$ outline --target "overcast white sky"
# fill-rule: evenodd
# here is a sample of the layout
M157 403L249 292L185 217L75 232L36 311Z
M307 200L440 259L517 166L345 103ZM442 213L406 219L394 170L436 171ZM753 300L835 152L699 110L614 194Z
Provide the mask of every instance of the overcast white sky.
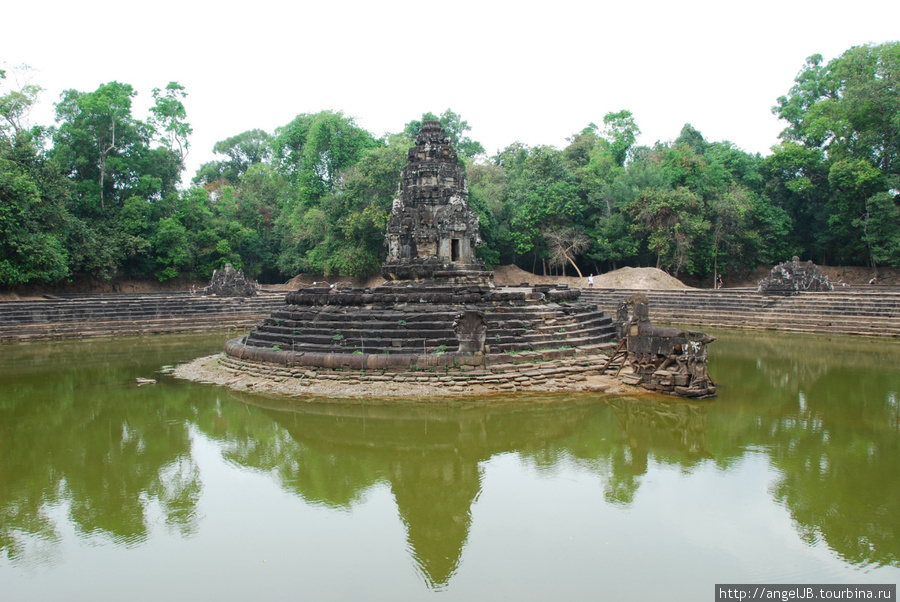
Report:
M32 123L52 124L53 104L65 88L90 91L112 80L131 84L138 92L133 115L146 120L152 89L176 81L186 87L188 120L193 125L187 180L201 163L213 159L211 148L218 141L254 127L271 132L300 113L339 109L375 135L398 131L425 112L452 109L472 126L470 135L492 154L514 142L563 148L569 136L613 110L630 109L643 133L640 144L676 138L685 122L700 130L708 140L729 140L748 152L768 153L783 126L770 112L778 96L786 94L807 56L820 52L828 61L852 46L900 39L900 0L815 1L761 0L740 3L702 0L621 2L553 0L541 2L350 0L312 2L159 0L152 2L19 0L3 9L0 31L0 64L27 64L37 70L33 82L45 87L40 108L32 114Z

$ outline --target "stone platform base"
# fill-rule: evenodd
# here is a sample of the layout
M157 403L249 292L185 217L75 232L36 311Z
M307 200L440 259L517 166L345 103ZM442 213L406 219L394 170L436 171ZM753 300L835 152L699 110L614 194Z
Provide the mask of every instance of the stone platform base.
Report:
M224 354L202 358L176 368L175 375L181 378L224 385L238 390L285 395L298 395L339 398L368 397L423 397L451 395L459 396L524 391L574 391L633 395L640 390L625 385L613 375L600 373L608 357L611 345L603 345L593 350L563 354L557 351L527 354L531 357L487 356L483 366L446 366L421 369L413 366L406 370L365 370L293 367L237 358Z

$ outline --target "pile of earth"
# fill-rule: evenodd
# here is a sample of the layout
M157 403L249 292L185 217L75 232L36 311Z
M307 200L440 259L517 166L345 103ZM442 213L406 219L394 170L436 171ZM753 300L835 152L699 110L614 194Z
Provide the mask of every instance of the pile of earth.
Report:
M681 289L690 288L682 282L662 270L655 268L639 268L625 267L614 271L594 276L594 288L648 289ZM531 284L551 284L564 283L574 288L588 288L588 277L550 276L543 276L532 274L514 265L494 267L495 283L499 285L512 285L527 282Z

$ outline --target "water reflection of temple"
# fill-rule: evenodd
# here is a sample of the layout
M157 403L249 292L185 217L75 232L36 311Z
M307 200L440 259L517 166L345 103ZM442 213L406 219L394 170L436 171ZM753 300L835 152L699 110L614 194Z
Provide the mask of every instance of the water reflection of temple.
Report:
M456 570L471 527L471 508L482 487L480 463L499 453L536 446L542 447L564 439L580 426L592 405L564 407L518 402L515 414L506 403L493 408L364 406L345 404L294 404L273 401L266 411L299 446L285 462L297 467L287 473L279 469L284 483L304 497L338 505L361 496L362 490L378 482L389 483L406 530L410 552L424 580L437 589L445 585ZM332 497L322 489L322 478L333 481L336 495ZM352 481L355 491L351 494L343 488ZM260 404L259 398L245 398L252 403Z
M689 464L704 456L705 408L690 403L644 404L622 400L546 404L535 401L450 407L429 405L400 407L387 405L315 404L244 397L244 401L256 405L265 404L266 412L288 435L294 446L278 445L285 455L276 468L284 484L309 501L339 506L361 498L365 489L381 481L389 484L407 533L409 551L425 581L435 588L444 586L456 571L471 528L471 509L481 490L481 463L500 453L514 451L523 456L558 461L563 456L594 460L607 457L610 470L605 488L612 503L629 503L647 466L647 456L664 450ZM622 466L619 441L624 437L630 448L628 466ZM244 460L271 454L257 452L258 442L248 440L244 443L254 449Z

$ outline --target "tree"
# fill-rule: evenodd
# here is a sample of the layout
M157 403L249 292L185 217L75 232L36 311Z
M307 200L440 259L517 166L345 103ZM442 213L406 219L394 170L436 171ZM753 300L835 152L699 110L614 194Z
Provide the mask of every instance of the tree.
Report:
M823 100L837 98L834 82L823 64L823 58L819 53L809 57L795 79L795 84L787 96L782 96L777 99L778 105L771 109L778 117L787 121L789 125L779 136L786 141L792 141L814 147L820 147L825 141L822 128L808 119L808 112L815 105Z
M522 255L532 253L535 265L538 258L547 259L546 241L541 234L541 228L574 226L582 220L585 208L576 179L561 151L549 146L540 146L531 148L517 143L508 147L498 156L497 161L504 169L506 180L505 199L510 208L509 233L517 254Z
M566 263L571 264L578 273L578 277L582 277L582 273L577 264L575 259L588 248L591 242L590 238L583 232L574 227L548 227L541 230L549 248L551 266L558 266L564 269Z
M816 148L808 148L796 142L785 142L774 148L773 155L767 156L762 165L762 175L766 182L764 190L767 196L790 216L792 223L789 235L789 241L799 254L806 254L822 262L830 248L826 238L828 226L828 198L830 191L828 172L829 166L824 152Z
M604 116L604 129L603 136L607 143L615 161L619 166L623 166L628 158L630 151L641 132L637 125L631 112L623 110L615 113L611 112Z
M665 266L673 270L675 277L684 268L690 273L694 267L691 255L692 246L695 240L709 229L710 225L701 212L701 197L686 187L680 186L674 189L646 189L638 199L626 208L636 219L635 231L649 234L647 245L656 254L656 268Z
M231 243L232 250L240 256L246 276L268 282L282 281L281 272L277 269L276 264L281 242L276 226L282 211L290 202L293 196L293 190L286 178L269 163L257 162L247 168L234 187L225 186L217 193L213 207L217 217L225 222L224 228ZM211 202L214 196L210 193Z
M883 44L853 47L825 65L820 55L811 55L798 75L788 95L779 98L773 112L789 123L781 135L784 142L767 161L770 179L768 186L792 216L807 250L821 255L824 263L827 253L840 262L877 264L876 254L900 265L900 258L882 254L869 244L868 229L876 215L887 218L891 213L883 195L900 188L900 95L897 84L900 79L900 41Z
M67 246L73 271L84 271L108 280L126 264L144 274L152 272L153 254L147 246L168 206L176 205L182 162L176 144L151 147L155 128L132 116L131 105L136 93L130 85L116 82L100 85L94 92L65 91L56 106L57 127L52 130L53 142L51 157L61 168L71 183L72 194L69 209L71 217ZM182 112L178 108L182 91L178 84L170 84L171 104L158 94L157 112L151 117L165 132L166 122L174 128L169 133L176 138L185 132ZM136 215L143 226L139 234L134 231ZM126 204L130 206L125 217Z
M393 199L397 193L401 171L406 163L408 150L412 142L405 134L389 136L387 143L367 150L357 163L344 172L340 189L334 196L320 206L326 211L327 233L323 246L326 252L311 254L313 265L325 274L335 273L355 277L362 277L377 272L385 258L384 235L389 218Z
M622 212L617 211L608 215L600 215L596 217L594 226L591 231L593 235L593 249L588 253L588 257L595 261L607 262L615 270L619 262L624 262L637 255L639 245L633 234L634 230L631 223Z
M177 195L173 200L173 212L159 220L153 244L156 255L157 270L156 274L160 281L180 276L209 278L214 269L223 267L226 262L231 262L237 269L242 267L242 258L233 251L228 229L238 229L230 232L232 239L246 237L248 229L228 219L217 219L206 191L200 187L192 187Z
M338 187L340 174L359 160L366 150L375 147L378 142L370 133L356 125L352 118L345 117L342 112L323 111L315 114L301 114L287 125L276 130L273 146L274 155L280 168L297 186L300 200L307 205L315 205L320 198Z
M192 181L198 185L209 185L218 180L223 180L227 184L236 185L244 174L254 165L269 162L272 158L271 142L273 137L261 129L252 129L215 143L212 151L218 155L224 155L227 159L205 163L199 169Z
M473 140L465 133L472 130L468 123L457 114L448 108L439 117L430 112L423 113L421 120L413 120L405 125L404 132L411 139L415 139L422 127L422 122L428 120L440 122L449 136L460 158L471 159L480 154L484 154L485 150L479 142Z
M63 196L53 193L60 190L58 182L61 178L43 160L27 135L18 129L13 140L0 134L0 285L9 286L33 281L56 282L69 275L68 256L65 241L67 215ZM55 176L56 182L50 181Z
M177 157L179 165L182 169L189 149L189 138L192 132L192 128L186 121L186 111L182 101L186 96L185 88L176 82L170 82L165 89L164 93L158 88L154 88L152 93L155 103L150 109L151 113L150 125L162 136L161 141L164 146L174 152Z
M592 153L599 139L598 132L598 127L595 123L590 123L578 133L566 139L569 143L563 151L564 156L574 169L582 169L588 165L591 159Z
M124 162L120 159L127 155L132 146L147 145L148 133L141 123L131 118L131 103L136 93L130 85L114 82L102 85L93 93L81 93L74 90L66 90L56 107L57 121L63 123L56 132L55 151L62 165L69 165L71 176L83 182L96 180L96 187L80 187L82 195L96 196L101 210L105 208L105 196L116 187L116 180L131 178L131 174L121 172ZM111 182L107 177L109 162L112 157L114 175Z
M898 152L900 148L900 95L897 86L900 75L900 42L853 47L823 67L821 55L812 55L798 75L789 95L780 97L772 111L790 125L781 134L782 139L796 141L808 147L820 148L835 160L846 158L866 159L887 175L896 173Z
M742 187L734 187L726 193L716 197L710 204L710 229L713 245L713 281L718 282L720 266L720 255L729 252L737 257L741 254L742 240L747 230L747 222L751 209L749 197L751 193Z
M865 160L840 160L832 163L828 175L831 192L828 204L830 215L828 219L829 238L840 263L849 264L857 262L866 262L871 264L871 252L867 259L866 215L868 211L868 199L883 188L882 173Z
M888 192L882 192L871 196L867 200L864 214L858 219L856 225L862 228L864 238L876 279L878 275L878 264L900 266L900 197Z
M0 115L6 123L0 123L0 133L8 128L12 129L12 137L14 138L28 129L26 120L39 95L44 90L40 86L30 83L32 68L26 65L22 65L12 70L12 76L16 82L15 87L0 95ZM9 76L6 70L0 68L0 90L5 89L4 80L8 80Z
M634 257L638 251L638 244L633 235L630 220L621 211L627 199L622 184L627 178L626 160L633 157L633 146L637 136L640 132L630 112L624 110L617 113L607 113L604 117L604 130L600 133L597 125L591 123L577 135L569 139L570 144L564 149L564 154L576 168L576 177L580 185L580 193L585 203L585 215L590 217L590 223L584 224L592 243L587 255L590 259L607 263L614 268L618 263ZM635 166L631 162L629 169Z
M470 162L466 166L469 189L469 205L479 219L480 229L483 245L476 249L476 254L490 266L506 263L514 263L516 255L510 235L509 224L512 213L510 205L505 202L506 177L504 168L493 159Z

